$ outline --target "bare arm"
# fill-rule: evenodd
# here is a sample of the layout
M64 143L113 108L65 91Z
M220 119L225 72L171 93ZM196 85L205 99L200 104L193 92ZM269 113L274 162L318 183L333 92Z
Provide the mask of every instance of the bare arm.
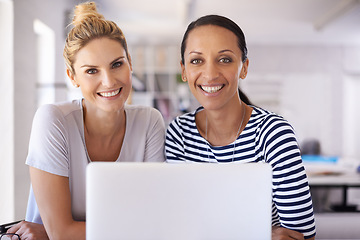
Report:
M304 240L304 237L302 233L288 229L283 227L273 226L272 229L272 240ZM316 238L314 237L313 237L308 240L313 240Z
M30 166L30 174L32 185L39 211L47 233L50 239L65 239L69 240L74 239L85 239L85 222L74 221L72 217L71 206L71 198L69 186L69 179L66 177L55 175Z

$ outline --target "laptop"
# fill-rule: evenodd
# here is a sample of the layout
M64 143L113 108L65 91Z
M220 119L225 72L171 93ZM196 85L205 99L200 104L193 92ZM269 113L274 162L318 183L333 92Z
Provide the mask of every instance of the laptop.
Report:
M168 163L137 163L133 162L123 163L96 162L88 165L86 179L86 236L87 240L112 239L141 240L206 240L257 239L262 240L271 239L272 182L272 172L270 166L262 163L236 164L207 164L185 163L174 164Z

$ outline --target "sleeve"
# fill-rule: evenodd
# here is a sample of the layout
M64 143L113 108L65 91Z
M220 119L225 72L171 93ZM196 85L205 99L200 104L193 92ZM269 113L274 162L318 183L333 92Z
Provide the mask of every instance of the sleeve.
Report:
M179 122L179 118L174 119L169 125L167 129L165 143L165 149L166 161L170 163L171 162L173 162L186 161L185 156L184 142L182 136Z
M150 114L151 121L148 129L147 134L145 149L144 161L147 162L164 162L165 160L164 152L165 130L165 124L161 114L158 110L152 108Z
M68 177L69 173L68 148L66 139L67 134L64 117L60 110L55 105L44 105L38 109L34 117L32 127L29 145L28 155L26 160L26 164L44 171L54 174Z
M263 130L262 134L264 139L260 145L264 152L265 161L271 164L273 172L273 219L278 219L283 227L303 233L305 238L309 238L315 236L315 224L311 197L309 187L305 170L303 165L299 148L294 131L290 124L285 120L280 117L270 117L264 121Z

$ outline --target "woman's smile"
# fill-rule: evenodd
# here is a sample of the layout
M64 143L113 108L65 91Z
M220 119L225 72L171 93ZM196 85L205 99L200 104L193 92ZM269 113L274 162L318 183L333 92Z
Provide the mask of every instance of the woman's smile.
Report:
M199 85L200 88L207 93L215 93L221 90L225 85L223 83L222 85L212 86L203 85Z
M97 93L99 96L107 98L113 97L119 95L120 91L121 93L122 88L119 88L119 89L112 91L101 92Z

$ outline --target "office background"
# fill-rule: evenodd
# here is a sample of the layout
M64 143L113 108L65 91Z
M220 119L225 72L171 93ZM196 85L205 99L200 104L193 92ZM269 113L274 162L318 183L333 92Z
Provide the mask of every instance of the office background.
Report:
M357 121L360 117L360 5L358 0L251 0L226 0L220 1L198 0L135 0L129 1L97 0L99 10L107 18L114 20L123 30L127 38L134 65L134 91L132 95L132 103L156 106L161 110L167 122L184 110L192 110L197 104L185 86L177 80L180 72L179 53L181 37L189 22L202 15L215 13L225 15L237 22L243 29L247 39L250 63L248 77L239 83L254 103L284 116L294 127L300 143L308 139L318 139L321 144L321 154L360 162L360 127ZM32 120L37 107L46 102L61 101L81 96L79 92L71 86L65 74L65 66L62 55L65 36L68 30L67 26L74 5L81 1L71 0L58 1L26 0L0 0L0 87L2 91L0 103L0 181L2 185L0 201L0 223L24 218L29 188L29 174L25 162ZM360 196L355 193L353 197L360 205Z

